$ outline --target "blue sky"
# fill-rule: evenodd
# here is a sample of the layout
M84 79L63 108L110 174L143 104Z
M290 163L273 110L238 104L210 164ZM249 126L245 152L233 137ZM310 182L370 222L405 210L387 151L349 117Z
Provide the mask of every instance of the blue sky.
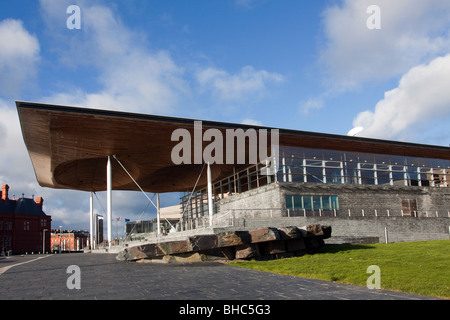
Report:
M305 1L293 0L198 0L194 1L118 0L46 0L34 1L18 0L0 2L0 147L7 152L0 161L0 184L8 183L16 194L44 196L46 210L53 218L55 226L61 224L75 228L87 228L88 197L85 193L45 189L37 185L32 167L21 138L14 101L20 100L240 123L248 123L283 128L340 134L344 135L355 126L363 126L362 136L449 146L450 130L450 3L446 0L396 0L340 0ZM115 208L132 218L146 206L143 196L120 193L115 198ZM65 12L70 5L79 5L81 12L81 29L67 29L66 22L71 15ZM366 22L375 16L366 10L371 4L379 7L380 29L370 30ZM167 194L162 204L173 204L175 197Z

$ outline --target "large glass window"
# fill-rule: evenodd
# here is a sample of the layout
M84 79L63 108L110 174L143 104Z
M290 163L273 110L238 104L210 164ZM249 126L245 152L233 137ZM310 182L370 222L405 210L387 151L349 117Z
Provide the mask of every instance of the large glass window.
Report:
M362 170L360 171L361 179L361 184L368 184L372 185L375 184L374 171L372 170Z
M261 172L265 165L260 164L246 168L220 181L215 181L213 189L215 199L220 200L239 193L276 182L353 184L358 185L382 185L436 187L449 187L450 181L450 160L410 157L394 155L387 155L329 150L286 146L280 146L278 169L276 174L266 175ZM310 210L326 209L338 209L338 199L331 196L301 196L301 198L290 198L291 202L287 201L288 208L295 210L301 209ZM183 210L186 216L192 218L204 216L207 212L206 188L195 192L191 199L188 192L182 199ZM5 221L3 228L8 228Z
M312 211L314 207L313 206L313 200L312 196L297 196L301 199L302 199L303 206L298 208L298 210L304 209L308 211Z
M329 211L334 210L339 210L339 205L338 196L324 195L319 196L311 195L286 195L286 208L293 211L302 210L310 211L321 210Z
M339 151L281 146L280 155L283 160L279 162L287 167L280 171L283 176L278 181L317 183L387 185L434 186L448 187L450 179L446 179L450 172L450 160L408 157Z
M384 171L378 170L377 173L377 184L380 185L391 184L390 172L388 171Z
M307 182L324 183L323 172L322 168L318 167L307 167L306 172L307 170Z

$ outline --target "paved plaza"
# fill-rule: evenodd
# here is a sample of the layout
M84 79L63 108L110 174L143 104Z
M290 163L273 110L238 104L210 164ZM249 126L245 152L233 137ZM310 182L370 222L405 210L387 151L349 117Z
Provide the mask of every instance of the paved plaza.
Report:
M86 300L136 299L159 300L325 300L367 300L432 299L428 297L381 290L370 290L365 287L354 286L244 269L215 262L206 262L187 264L165 264L141 263L117 261L114 254L79 254L38 255L16 256L0 259L0 300L14 299L39 300L81 299ZM68 267L76 265L77 271ZM80 289L73 287L77 283Z

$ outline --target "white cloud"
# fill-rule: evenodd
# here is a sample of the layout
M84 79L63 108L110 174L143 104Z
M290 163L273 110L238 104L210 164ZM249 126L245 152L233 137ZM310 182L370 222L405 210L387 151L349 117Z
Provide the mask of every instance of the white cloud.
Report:
M44 212L51 216L53 221L52 227L62 224L66 227L72 226L74 228L88 225L88 214L89 206L87 193L72 191L58 190L40 187L36 180L33 167L22 137L17 111L0 98L0 148L3 152L0 158L0 185L7 184L10 186L10 198L23 196L27 198L36 197L44 197Z
M304 113L304 114L308 114L311 110L316 110L321 109L324 105L324 100L321 98L312 98L300 103L300 111Z
M44 99L45 102L76 105L93 108L112 109L124 109L128 111L151 113L159 112L169 114L183 101L190 100L193 93L203 93L210 89L214 97L227 102L246 101L263 97L269 85L283 81L283 76L263 70L256 70L251 66L247 66L235 74L220 69L199 67L193 76L199 86L194 85L196 92L192 92L192 83L187 82L191 77L184 68L177 64L167 51L152 49L144 34L130 29L122 23L118 15L111 8L86 1L79 1L82 19L81 30L71 31L61 27L57 28L52 24L65 25L61 18L61 12L65 12L68 1L57 2L48 0L40 0L49 30L57 40L66 39L59 48L59 62L74 69L78 66L94 69L98 74L96 80L99 87L90 92L86 88L77 87L54 93Z
M191 90L186 80L185 70L177 64L167 51L153 49L143 34L130 29L122 23L112 7L95 5L90 1L78 0L77 4L81 9L81 30L67 30L66 25L66 8L74 2L67 0L56 1L50 0L40 0L42 16L46 24L45 39L49 46L48 51L55 60L53 66L77 75L76 69L86 70L95 77L95 83L83 79L79 85L76 79L65 79L61 75L61 89L40 100L50 103L107 109L120 109L145 113L160 112L165 114L171 113L184 97L191 95ZM0 99L0 148L8 151L0 159L0 182L9 184L16 194L24 193L29 197L33 194L44 198L44 210L53 218L53 227L61 225L65 228L88 228L89 196L87 192L68 190L58 190L39 187L34 174L32 165L23 142L16 109ZM282 81L282 76L262 70L255 70L251 67L246 67L235 75L222 70L204 69L202 85L206 88L213 88L214 93L226 99L247 99L249 94L252 98L263 96L268 85ZM137 219L147 204L145 197L138 192L114 192L113 207L114 219L119 215L132 219ZM179 199L177 194L162 195L162 205L171 205ZM103 207L95 200L96 213L103 214ZM154 211L149 207L142 219L150 219L150 212ZM104 193L100 193L99 197L105 207ZM39 50L30 51L35 53L30 57L38 57ZM35 38L35 48L39 48L39 41Z
M0 185L7 184L11 187L11 194L15 193L17 197L23 193L31 193L29 196L37 191L36 185L30 177L34 177L32 165L23 141L22 135L16 110L10 106L7 102L0 99L0 150L2 150L0 160Z
M326 67L328 85L338 90L347 89L357 87L368 81L390 78L401 75L416 65L430 61L434 57L447 53L450 49L450 2L446 0L432 0L428 1L416 0L360 0L356 1L345 0L339 5L335 5L326 9L323 13L323 22L326 42L321 54L320 60ZM367 8L374 4L379 6L381 10L381 30L369 30L366 25L367 19L371 16L367 12Z
M262 122L261 121L248 118L245 118L247 119L242 120L241 124L257 126L262 126Z
M242 99L246 100L250 97L255 98L259 98L263 96L269 83L279 83L284 80L283 76L277 73L271 73L264 70L256 70L251 66L245 66L238 74L231 74L226 71L213 68L207 68L202 70L197 73L197 80L203 89L212 89L213 94L217 96L220 99L226 101L240 100Z
M39 60L40 46L37 38L24 29L22 21L11 19L0 21L0 94L10 97L16 95L22 91L26 83L31 84L36 74L37 63Z
M126 27L108 6L93 5L85 0L80 2L82 22L82 30L72 31L47 27L53 32L55 39L59 39L62 32L69 32L76 33L67 44L63 44L60 54L60 62L70 66L86 66L97 71L98 75L96 79L101 88L90 92L83 88L74 88L65 92L56 92L43 100L53 103L74 104L91 108L114 109L123 109L127 111L144 112L148 113L157 112L171 113L172 109L177 103L182 95L188 94L189 89L183 78L184 70L175 63L168 52L160 50L153 51L149 49L145 36ZM41 0L44 13L49 25L54 20L61 25L60 16L67 3L57 3L53 1Z
M450 115L450 53L448 55L434 59L431 63L417 66L408 71L401 79L398 87L385 93L384 99L378 102L375 107L374 111L365 111L358 114L353 123L354 126L361 126L365 129L360 135L371 137L390 139L413 139L417 140L427 132L424 128L429 128L431 123L435 124L441 120L440 126L448 141L448 118Z

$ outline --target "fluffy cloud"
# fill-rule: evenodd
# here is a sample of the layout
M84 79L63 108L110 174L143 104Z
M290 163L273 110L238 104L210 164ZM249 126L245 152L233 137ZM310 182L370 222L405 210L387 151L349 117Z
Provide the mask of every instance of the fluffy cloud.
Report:
M247 118L243 120L242 119L241 124L242 124L254 126L261 126L264 124L261 121L248 118Z
M44 198L44 211L52 217L52 227L57 228L60 224L63 228L84 229L89 229L89 193L71 190L60 190L40 187L36 181L34 170L24 143L16 109L0 98L0 154L0 186L7 183L10 187L10 196L21 197L23 193L26 198L31 198L32 196ZM139 192L123 192L115 191L113 195L113 213L115 219L120 215L133 220L140 218L144 220L151 220L155 215L155 209L149 206L141 217L143 210L147 205L147 200L144 195ZM94 201L95 213L106 216L105 212L106 204L106 192L99 192ZM167 194L161 196L162 206L173 205L179 198L177 194ZM122 235L124 226L119 224L118 234Z
M226 100L248 99L248 94L252 97L262 97L269 84L282 82L282 76L262 70L256 70L252 67L246 67L234 75L223 70L200 67L193 72L195 85L188 84L187 79L193 75L178 65L167 51L154 49L147 41L145 34L132 30L122 23L113 7L99 5L102 1L77 0L82 16L81 30L67 30L66 25L66 8L74 2L70 0L40 0L42 17L45 24L43 40L46 44L46 59L51 55L53 68L65 71L58 80L62 82L44 90L58 90L39 100L45 102L66 105L75 105L92 108L111 109L148 113L172 113L181 100L192 95L192 87L201 82L202 90L213 89L213 93ZM32 194L45 198L45 211L52 216L54 228L61 224L65 228L88 228L89 194L85 192L40 188L35 179L32 165L23 142L16 111L12 104L0 100L0 148L8 151L0 160L0 167L7 169L0 172L0 182L9 184L16 194L25 193L28 198ZM119 216L137 220L147 204L146 198L140 192L114 192L113 201L113 214L115 219ZM30 43L28 52L32 52L29 61L36 61L39 55L39 41L30 35ZM161 206L172 205L179 200L178 194L166 194L161 196ZM104 214L105 200L104 193L99 193L100 203L95 199L96 213ZM150 205L141 219L152 219L155 210ZM29 34L20 23L22 34ZM82 75L79 84L76 80Z
M11 97L21 92L24 88L25 82L29 83L36 76L36 66L39 59L40 48L39 43L36 37L32 35L24 29L22 21L11 19L0 21L0 94Z
M279 74L267 72L266 70L256 70L251 66L246 66L238 74L231 74L223 70L212 68L207 68L202 70L197 73L197 80L202 87L203 88L212 89L213 93L220 99L224 101L229 101L245 99L249 96L259 98L263 96L269 83L278 83L283 81L283 76Z
M323 98L312 98L300 103L300 111L304 113L304 114L308 114L311 110L315 110L320 109L324 106L324 102Z
M83 0L79 1L82 18L82 30L72 31L68 37L63 18L69 17L61 14L69 4L68 0L61 1L40 0L48 30L58 42L59 63L73 68L83 67L96 72L95 82L99 85L91 92L79 87L75 87L68 90L57 92L46 98L46 102L61 104L79 105L92 108L113 109L124 109L128 111L151 113L158 112L168 114L173 113L179 102L188 100L194 95L210 90L215 98L230 102L245 101L262 98L269 85L284 81L282 75L264 70L256 70L251 66L246 66L236 73L230 73L224 70L200 66L194 71L190 69L186 70L175 62L167 51L153 49L147 41L145 34L130 29L124 25L117 14L111 8ZM188 83L192 75L196 83ZM67 39L63 43L60 39Z
M161 50L152 51L147 44L145 36L126 27L109 7L98 5L85 1L80 1L82 24L81 30L72 31L72 37L64 36L72 40L62 44L59 49L59 62L68 66L78 66L87 68L95 71L95 80L99 86L91 92L78 86L64 92L56 92L45 99L48 103L74 104L92 108L111 109L150 113L159 112L170 113L179 100L181 96L188 93L189 89L183 78L184 70L175 63L168 52ZM56 42L68 30L64 28L55 28L54 24L62 25L61 17L68 18L60 13L65 11L68 2L57 2L45 0L41 0L41 5L50 30Z
M16 110L9 104L5 101L0 99L0 148L1 152L0 163L0 185L7 184L11 187L11 194L18 196L25 192L30 197L38 191L34 182L28 177L34 177L32 165L23 141L22 135Z
M39 187L35 179L34 170L25 146L23 140L16 109L11 107L11 105L0 99L0 148L2 156L0 158L0 185L7 184L10 186L10 193L11 197L21 197L22 193L26 198L30 198L34 195L35 198L39 196L44 198L44 211L52 216L53 223L53 227L60 225L73 228L85 228L88 223L89 198L87 193L83 192L57 190Z
M426 2L419 0L362 0L356 1L344 0L341 5L337 5L327 8L323 13L323 23L326 40L320 59L327 70L329 85L339 90L357 87L368 81L390 78L404 74L411 68L419 64L427 62L437 56L450 52L450 2L446 0L431 0ZM370 16L366 9L371 5L378 5L381 11L381 30L368 30L367 21Z
M384 99L378 102L375 107L374 111L365 111L358 114L353 123L355 127L360 126L364 127L364 131L360 135L372 137L391 139L420 139L419 135L424 135L425 130L421 130L437 119L444 120L443 128L443 132L448 134L448 117L450 116L450 92L449 88L450 80L450 53L448 55L434 59L431 63L417 66L413 68L402 77L398 87L386 93ZM447 135L445 139L449 140Z

